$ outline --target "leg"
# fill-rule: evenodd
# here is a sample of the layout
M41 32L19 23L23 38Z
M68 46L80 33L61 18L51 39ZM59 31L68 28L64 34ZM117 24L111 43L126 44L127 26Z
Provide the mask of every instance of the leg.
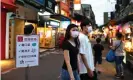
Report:
M123 62L124 56L121 56L120 59L121 62L120 67L120 72L123 77L124 74Z
M103 57L99 57L98 60L98 73L100 74L102 70L101 70L102 58Z
M116 61L115 59L116 64L116 68L117 76L119 77L123 76L124 70L123 72L123 67L122 63L124 58L124 56L116 56Z
M81 80L99 80L97 79L97 75L96 71L94 71L94 75L91 79L86 72L86 74L81 74L80 77Z
M75 80L80 80L80 78L77 70L75 71L73 71L74 76Z
M94 64L96 68L97 61L97 58L95 57Z
M119 66L120 68L120 63L119 58L121 57L117 56L115 58L116 70L116 75L120 75L119 72L120 74L120 69Z
M67 70L62 69L61 74L61 80L70 80L70 78L69 74Z
M81 80L90 80L90 79L87 73L85 74L81 74L80 77Z

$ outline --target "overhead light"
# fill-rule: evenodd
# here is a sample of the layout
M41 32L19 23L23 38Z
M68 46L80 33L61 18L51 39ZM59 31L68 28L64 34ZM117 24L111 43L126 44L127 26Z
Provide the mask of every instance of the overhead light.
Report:
M42 12L44 13L38 12L38 15L51 15L51 13L47 12Z
M74 10L81 10L81 4L74 4Z
M39 10L42 11L42 9Z

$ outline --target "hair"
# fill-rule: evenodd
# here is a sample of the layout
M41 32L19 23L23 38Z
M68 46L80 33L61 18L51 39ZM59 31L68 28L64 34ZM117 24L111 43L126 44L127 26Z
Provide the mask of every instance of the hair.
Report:
M123 37L122 33L118 32L116 35L117 38L120 39Z
M96 40L97 43L100 43L101 41L100 37L99 39L98 37Z
M83 31L83 27L84 27L88 25L93 23L88 19L85 19L85 20L81 22L80 26Z
M70 24L69 26L68 24L68 28L67 26L65 37L63 43L68 40L70 39L71 33L70 35L70 30L75 27L79 28L78 27L78 26L74 24ZM76 46L77 47L79 47L79 42L78 37L74 39Z
M34 29L33 25L31 24L29 25L25 25L24 32L24 34L29 35L27 34L31 34Z

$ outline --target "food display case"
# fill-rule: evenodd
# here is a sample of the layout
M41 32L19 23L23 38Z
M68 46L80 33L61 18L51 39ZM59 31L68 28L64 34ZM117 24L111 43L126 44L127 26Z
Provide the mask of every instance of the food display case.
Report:
M123 29L123 34L125 34L124 37L125 44L124 47L126 54L126 63L129 68L129 69L133 69L133 33L132 26L128 26L124 28Z
M133 27L129 26L125 26L127 27L123 27L123 32L125 35L124 34L125 46L124 47L126 52L130 52L133 53L133 34L132 36L133 32L131 28Z

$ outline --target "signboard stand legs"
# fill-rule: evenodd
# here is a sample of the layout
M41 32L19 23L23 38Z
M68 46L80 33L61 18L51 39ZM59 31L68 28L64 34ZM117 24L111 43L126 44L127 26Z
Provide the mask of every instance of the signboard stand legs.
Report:
M25 80L29 80L29 64L25 69Z

